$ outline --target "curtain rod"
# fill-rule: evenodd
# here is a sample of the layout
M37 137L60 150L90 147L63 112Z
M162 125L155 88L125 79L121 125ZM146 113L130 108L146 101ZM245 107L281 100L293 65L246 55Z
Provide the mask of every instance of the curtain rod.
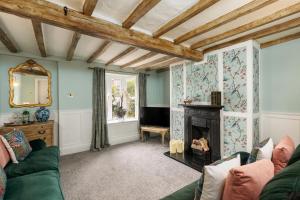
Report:
M140 73L138 72L133 72L121 71L110 69L102 68L104 69L108 72L113 72L122 73L131 74L135 74L136 75ZM88 69L93 69L97 67L95 67L88 67ZM150 74L144 73L148 76L150 76Z

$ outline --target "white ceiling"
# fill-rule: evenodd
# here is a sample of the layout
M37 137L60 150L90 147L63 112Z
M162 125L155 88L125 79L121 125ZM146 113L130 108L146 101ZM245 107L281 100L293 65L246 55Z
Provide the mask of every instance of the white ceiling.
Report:
M131 28L150 35L157 30L163 25L199 1L197 0L162 0ZM35 55L40 55L36 42L31 22L29 19L21 18L17 16L0 12L0 26L10 37L20 51ZM250 2L252 0L222 0L220 1L191 19L165 34L161 37L172 41L177 37L191 30ZM197 41L205 39L245 24L273 13L279 10L300 2L300 0L278 0L277 2L228 23L208 32L184 42L183 45L189 46ZM119 25L128 17L131 12L142 0L99 0L94 12L92 16L106 20ZM72 39L73 33L72 31L67 30L50 25L43 24L43 29L46 51L49 56L53 56L65 58ZM84 60L86 60L105 41L100 39L82 35L74 54L74 58ZM97 58L97 61L105 63L129 47L128 45L113 42L106 52ZM48 0L54 3L74 9L81 12L85 0ZM289 17L233 37L220 42L203 47L205 48L256 31L260 30L296 17L300 17L300 13ZM115 63L117 65L123 65L139 57L148 53L149 51L139 49ZM300 27L257 40L260 42L265 42L300 31ZM133 65L133 67L152 61L163 56L161 53L138 64ZM0 43L0 49L8 51L2 43Z

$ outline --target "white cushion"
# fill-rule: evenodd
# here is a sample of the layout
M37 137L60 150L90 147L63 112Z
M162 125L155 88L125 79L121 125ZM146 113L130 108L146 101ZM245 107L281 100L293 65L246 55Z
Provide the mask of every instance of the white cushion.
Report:
M265 159L271 160L272 156L272 153L274 148L274 144L272 138L270 138L266 144L262 147L258 149L257 158L256 160L260 160Z
M0 137L5 146L9 153L11 159L13 163L17 164L18 163L19 163L16 158L16 156L13 150L6 139L1 135L0 136Z
M200 200L218 200L222 198L222 195L226 178L229 172L232 168L240 166L240 156L238 153L238 156L232 159L219 164L214 166L215 165L209 165L204 167L204 180L201 198Z

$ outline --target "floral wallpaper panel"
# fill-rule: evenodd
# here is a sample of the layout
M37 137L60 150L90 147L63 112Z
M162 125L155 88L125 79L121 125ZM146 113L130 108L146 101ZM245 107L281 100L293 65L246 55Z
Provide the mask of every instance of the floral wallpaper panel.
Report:
M184 112L182 111L171 111L171 127L172 125L171 131L172 129L171 135L171 139L184 139Z
M191 63L186 69L186 82L187 98L191 98L194 102L210 102L211 100L211 91L218 91L218 55L216 54L214 55L209 55L206 63L198 64L200 63Z
M259 138L260 137L259 133L260 135L259 130L259 118L255 118L254 120L253 118L253 146L257 146L259 143Z
M171 106L176 108L179 107L178 104L182 103L184 98L184 92L183 71L183 64L179 64L172 67L171 68L172 82L171 86L172 92L172 104Z
M224 110L234 112L247 112L247 47L243 47L230 50L223 53L223 75L224 105Z
M238 117L224 116L224 155L227 156L231 155L236 152L241 151L246 151L247 149L247 118Z
M259 111L259 50L257 48L253 48L253 111L254 113L258 113Z

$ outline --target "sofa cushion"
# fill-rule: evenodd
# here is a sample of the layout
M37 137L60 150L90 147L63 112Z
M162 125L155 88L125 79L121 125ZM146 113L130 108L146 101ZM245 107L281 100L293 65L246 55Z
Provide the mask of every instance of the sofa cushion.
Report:
M197 184L197 181L196 181L192 183L171 194L161 199L162 200L194 200L194 190Z
M46 147L46 144L43 140L39 139L35 139L37 140L33 140L29 142L31 147L32 147L32 151L35 151L40 150Z
M10 158L13 163L18 163L18 159L17 161L16 156L13 150L6 139L1 135L0 134L0 138L3 143L5 146L9 154Z
M282 170L284 168L285 168L295 149L295 146L293 140L288 136L284 136L279 142L274 149L272 155L272 161L274 165L275 174Z
M4 138L6 139L13 151L17 160L20 161L24 160L29 154L32 150L32 149L27 139L24 134L21 130L15 130L13 131L12 131L3 135Z
M221 198L226 178L230 169L235 167L240 166L240 155L238 154L237 156L229 159L226 159L220 160L210 165L204 166L204 170L203 175L204 178L202 192L200 199L202 200L219 199ZM195 195L195 200L199 199Z
M1 139L0 140L0 165L3 169L5 167L10 160L10 157L7 149Z
M40 150L31 152L28 157L24 160L19 162L19 164L10 163L5 167L5 171L7 175L8 178L24 175L37 172L49 170L58 170L59 158L59 151L58 147L54 146L50 147L47 147Z
M241 200L257 200L261 191L267 182L273 177L274 173L274 165L270 160L264 159L256 162L231 169L227 177L224 189L223 196L222 200L232 200L236 199Z
M297 148L296 148L288 162L287 166L288 164L288 166L298 161L299 159L300 161L300 145L298 145Z
M260 200L282 200L289 199L289 197L292 197L296 195L294 194L300 193L300 161L297 161L283 169L270 180L266 185L260 195Z
M54 170L39 172L14 178L8 179L6 192L3 200L18 200L22 199L27 200L63 200L64 198L61 190L59 172Z
M271 138L267 138L261 142L256 146L252 149L251 153L247 162L248 163L252 163L256 161L257 160L267 159L271 160L273 148L273 140Z
M3 200L4 195L6 190L7 180L6 174L5 173L2 167L0 165L0 199Z
M217 161L211 164L212 165L216 165L221 163L227 160L229 160L236 157L238 155L240 155L240 159L241 165L243 165L247 163L248 158L250 154L248 152L244 152L240 151L241 152L238 152L234 154L227 158L220 160ZM204 179L202 174L200 178L197 182L197 187L195 189L195 199L198 200L200 199L202 194L203 185Z

